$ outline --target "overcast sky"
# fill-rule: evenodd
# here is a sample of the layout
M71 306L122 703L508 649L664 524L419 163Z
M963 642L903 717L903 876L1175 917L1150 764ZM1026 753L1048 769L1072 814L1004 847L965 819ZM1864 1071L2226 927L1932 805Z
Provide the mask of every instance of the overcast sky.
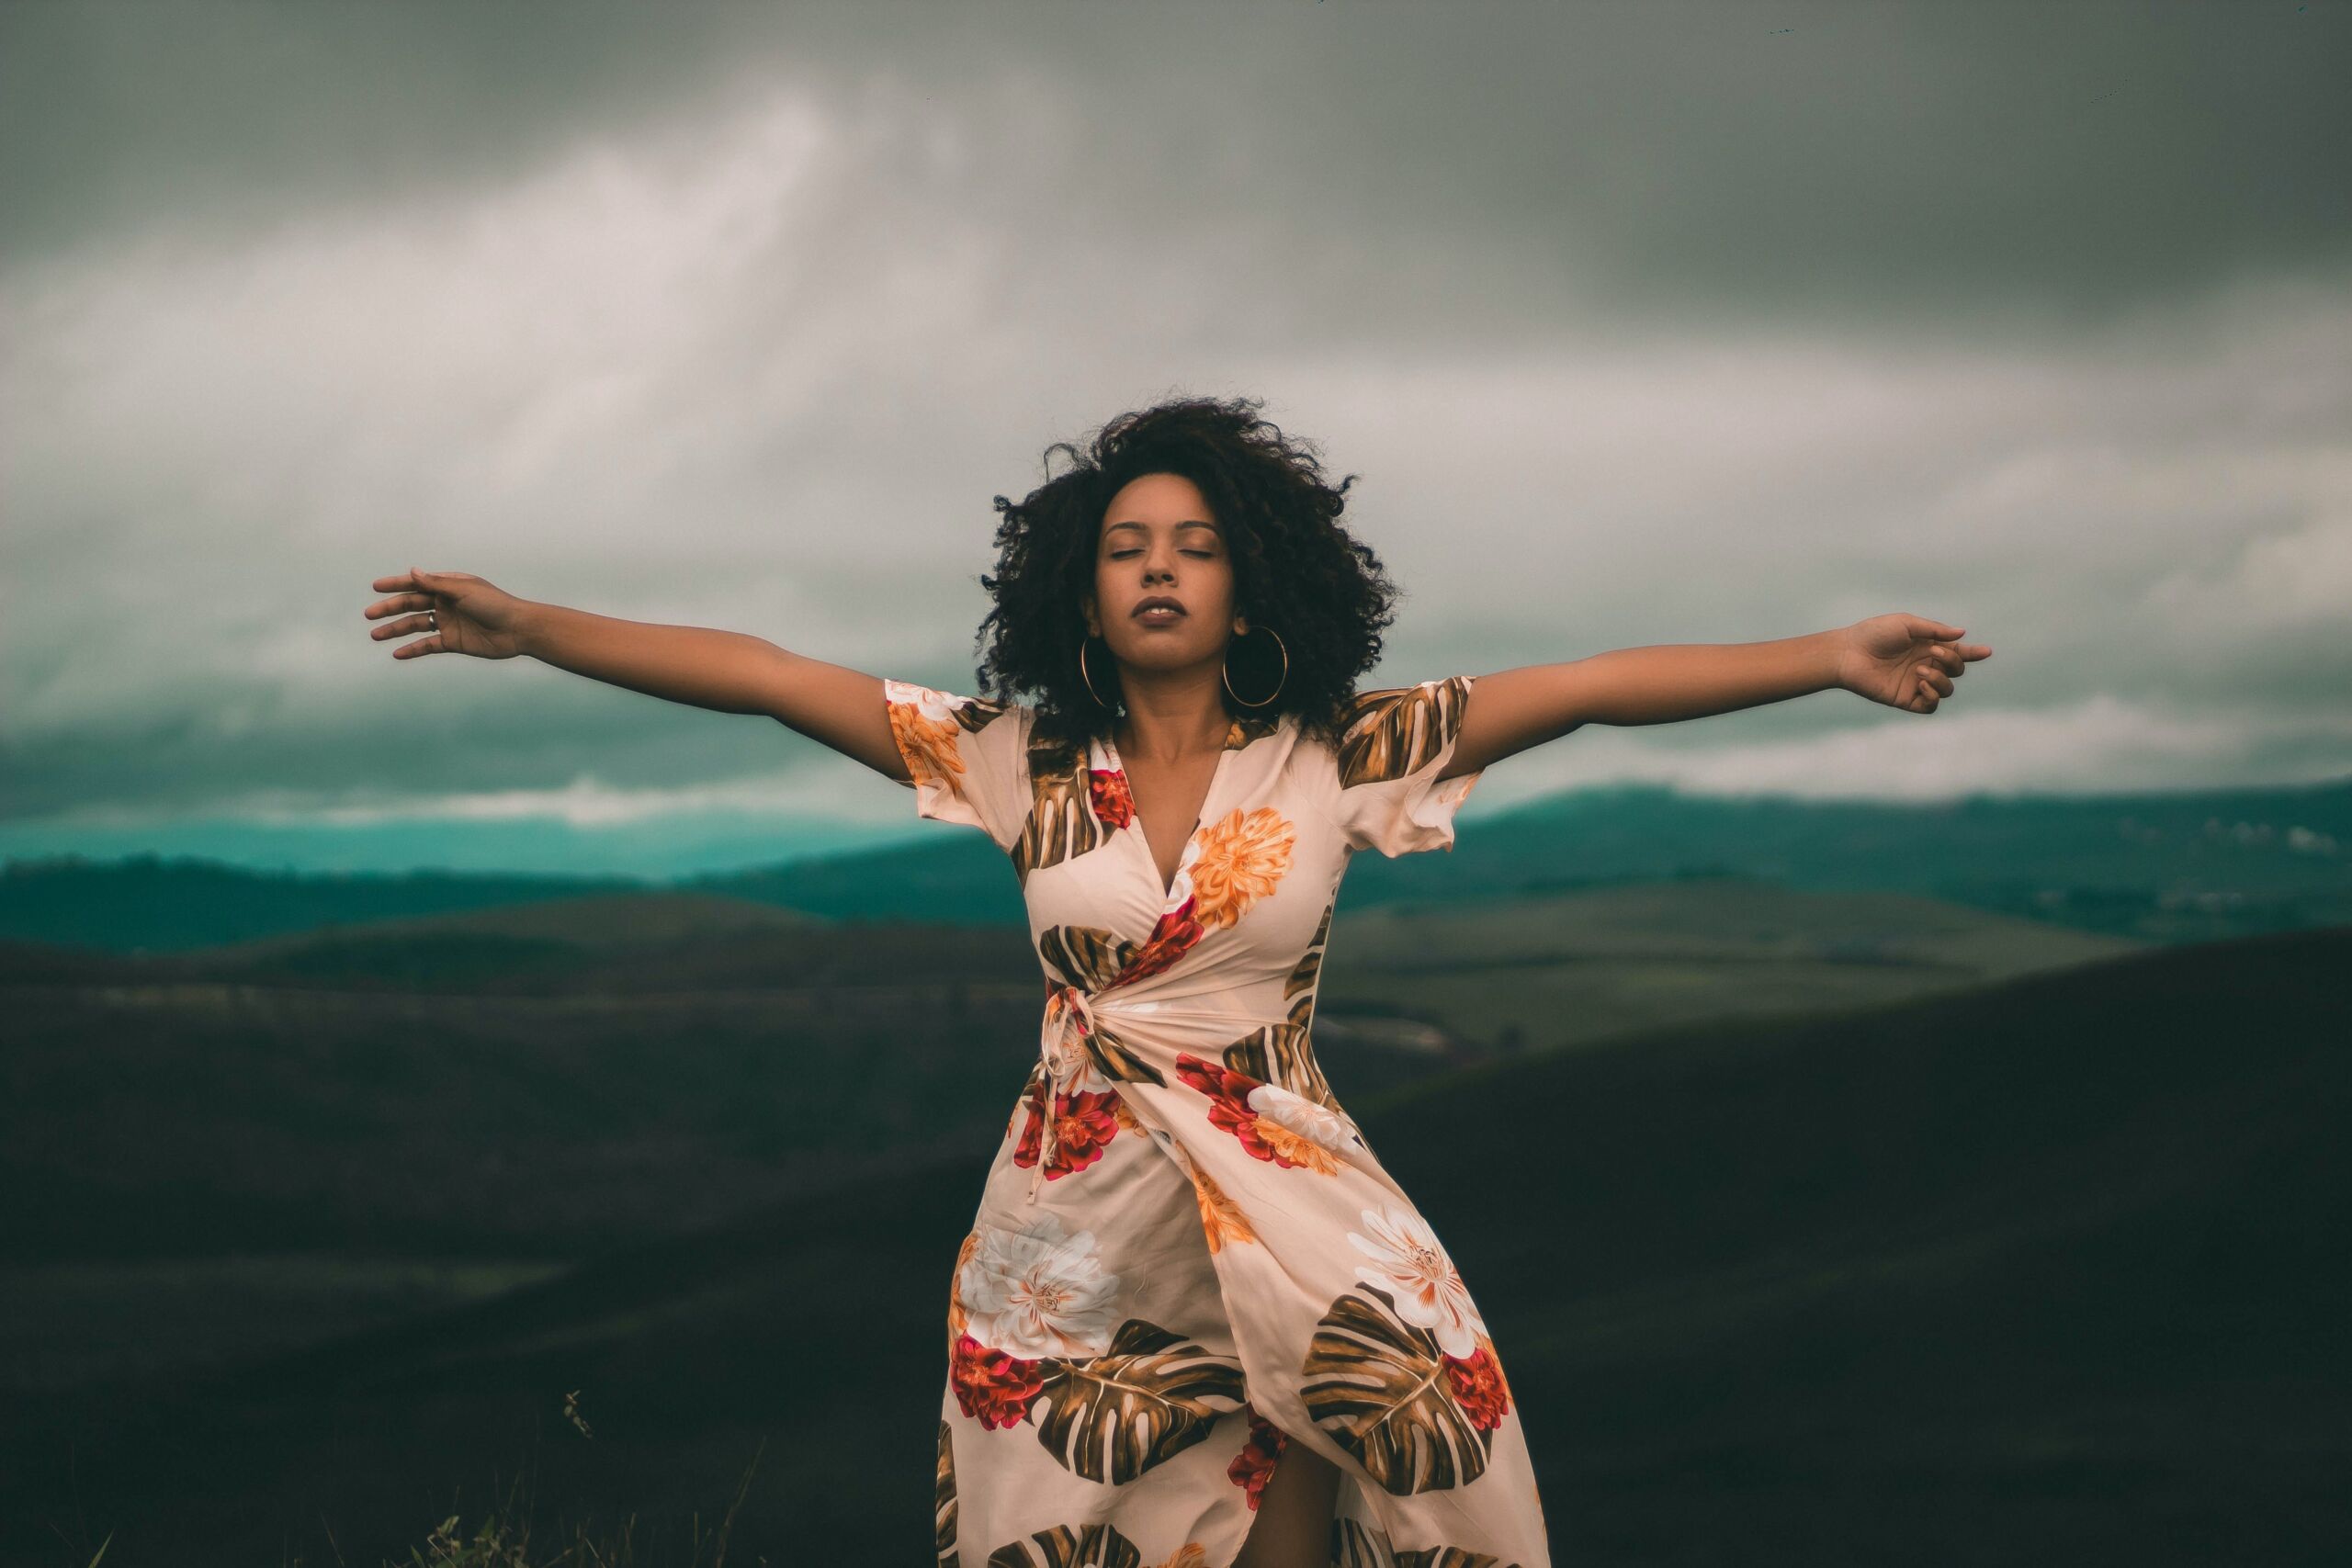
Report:
M1408 591L1377 684L1578 658L1619 646L1776 638L1900 609L1952 621L1997 649L1930 718L1832 694L1681 726L1581 731L1492 768L1464 817L1556 789L1641 778L1702 791L1892 797L2304 781L2352 773L2352 6L1369 5L497 6L0 7L1 850L198 851L257 863L700 868L914 832L911 794L766 720L679 708L526 661L392 660L360 618L371 578L412 565L479 572L515 593L634 618L725 626L875 672L968 691L997 495L1033 488L1044 447L1167 393L1250 394L1356 482L1348 516Z

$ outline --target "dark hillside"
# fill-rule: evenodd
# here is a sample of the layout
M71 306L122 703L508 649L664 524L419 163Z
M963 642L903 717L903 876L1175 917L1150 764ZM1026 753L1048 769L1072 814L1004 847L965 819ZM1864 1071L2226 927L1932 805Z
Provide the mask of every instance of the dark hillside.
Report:
M1821 1021L1781 1016L1498 1064L1358 1105L1371 1139L1446 1239L1494 1330L1537 1452L1561 1563L2333 1562L2352 1547L2343 1480L2352 1444L2352 1358L2341 1240L2352 1217L2352 1058L2346 1046L2352 931L2335 930L2141 954ZM476 1508L527 1462L551 1511L720 1513L759 1445L766 1443L729 1558L919 1557L928 1512L947 1271L972 1210L978 1157L880 1174L851 1201L797 1202L752 1222L617 1254L486 1303L248 1366L215 1384L17 1403L2 1462L52 1517L70 1495L95 1529L120 1527L113 1561L252 1562L294 1540L326 1561L323 1517L353 1563L406 1551L462 1486ZM595 1437L582 1438L560 1415L574 1388ZM19 1517L1 1544L22 1551L37 1523Z

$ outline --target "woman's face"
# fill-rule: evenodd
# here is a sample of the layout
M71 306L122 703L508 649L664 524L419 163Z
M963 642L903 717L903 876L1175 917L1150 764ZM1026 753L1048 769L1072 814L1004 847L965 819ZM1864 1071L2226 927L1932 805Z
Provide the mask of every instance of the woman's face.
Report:
M1093 591L1083 605L1090 632L1104 638L1121 663L1159 671L1222 662L1229 638L1247 633L1246 620L1234 613L1234 571L1226 539L1195 484L1174 474L1148 474L1127 483L1105 510L1097 545ZM1139 615L1154 602L1171 601L1178 609L1173 615Z

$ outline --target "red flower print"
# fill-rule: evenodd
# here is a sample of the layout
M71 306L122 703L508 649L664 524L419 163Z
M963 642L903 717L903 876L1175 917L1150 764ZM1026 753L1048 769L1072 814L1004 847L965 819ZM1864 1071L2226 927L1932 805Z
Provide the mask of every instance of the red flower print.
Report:
M1252 1092L1267 1086L1261 1080L1181 1051L1176 1058L1177 1073L1186 1083L1210 1098L1209 1119L1213 1124L1231 1133L1253 1157L1286 1168L1330 1168L1329 1159L1314 1145L1266 1122L1248 1102Z
M1113 828L1124 828L1133 819L1134 803L1126 776L1123 771L1098 771L1089 769L1088 773L1091 807L1098 819Z
M957 1337L951 1361L951 1382L962 1412L989 1427L1012 1427L1026 1418L1030 1406L1042 1392L1041 1362L1019 1359L984 1346L967 1333Z
M1150 936L1113 982L1114 986L1129 984L1168 969L1201 941L1206 931L1193 914L1195 899L1188 897L1177 908L1162 913Z
M1055 1152L1045 1176L1049 1181L1098 1162L1118 1130L1118 1097L1114 1089L1097 1092L1062 1092L1056 1094ZM1041 1089L1024 1104L1024 1126L1013 1156L1015 1165L1025 1169L1036 1166L1042 1141Z
M1467 1359L1440 1353L1453 1394L1476 1428L1487 1431L1498 1427L1510 1404L1498 1359L1483 1345Z
M1249 1093L1260 1086L1260 1081L1186 1053L1177 1055L1177 1071L1183 1081L1210 1098L1209 1117L1213 1124L1232 1133L1256 1159L1272 1161L1276 1154L1258 1134L1258 1116L1246 1103Z
M1249 1440L1227 1468L1228 1479L1244 1488L1248 1505L1252 1511L1259 1508L1261 1492L1273 1472L1276 1461L1288 1443L1287 1435L1265 1420L1245 1403L1244 1409L1248 1411L1250 1429Z

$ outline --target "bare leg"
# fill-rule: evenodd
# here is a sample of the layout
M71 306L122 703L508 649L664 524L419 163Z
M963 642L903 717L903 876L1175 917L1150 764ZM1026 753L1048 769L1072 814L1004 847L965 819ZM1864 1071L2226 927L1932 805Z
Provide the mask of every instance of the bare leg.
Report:
M1340 1473L1330 1462L1295 1439L1287 1441L1263 1490L1251 1529L1231 1568L1329 1568L1330 1532Z

